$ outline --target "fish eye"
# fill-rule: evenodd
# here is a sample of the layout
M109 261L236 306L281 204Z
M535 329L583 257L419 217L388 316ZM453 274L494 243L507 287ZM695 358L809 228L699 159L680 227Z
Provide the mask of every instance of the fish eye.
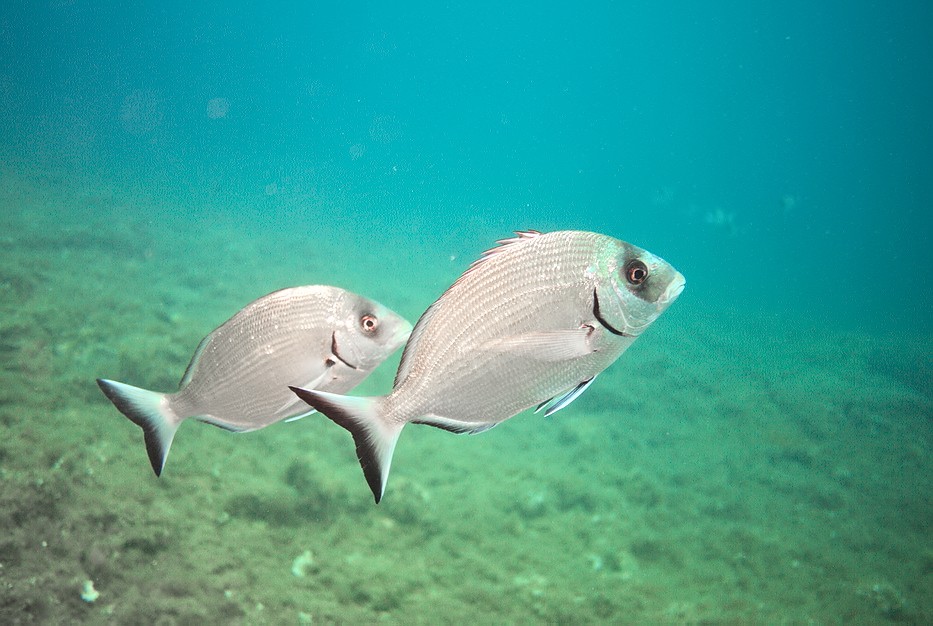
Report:
M628 282L633 285L640 285L648 278L649 272L648 268L645 263L640 260L633 260L626 265L624 269L625 276Z
M367 333L371 333L375 332L378 327L378 320L375 316L370 314L366 314L361 317L360 321L360 325L362 330Z

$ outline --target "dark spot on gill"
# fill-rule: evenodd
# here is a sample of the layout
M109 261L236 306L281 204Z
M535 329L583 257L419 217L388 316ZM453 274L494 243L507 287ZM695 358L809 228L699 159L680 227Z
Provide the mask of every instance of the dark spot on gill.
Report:
M634 335L628 334L615 328L606 320L605 320L601 314L599 306L598 294L596 289L594 289L594 298L593 313L597 321L610 332L618 336L627 337L635 337Z
M356 370L361 369L347 361L340 355L336 339L336 331L332 335L332 340L331 353L335 358L349 367ZM328 359L331 365L335 364L334 360Z

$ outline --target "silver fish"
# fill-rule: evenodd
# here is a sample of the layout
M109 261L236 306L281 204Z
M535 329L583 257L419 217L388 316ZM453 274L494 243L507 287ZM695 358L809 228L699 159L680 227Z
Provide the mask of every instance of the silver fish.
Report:
M143 429L148 455L155 474L160 476L176 431L185 419L192 418L236 432L253 431L287 418L313 413L288 390L289 384L341 393L353 388L406 341L412 328L411 324L381 304L339 288L315 285L282 289L253 301L202 340L193 356L176 393L159 393L104 379L96 380L102 391L123 414Z
M550 414L568 405L644 331L680 295L686 280L670 264L646 251L605 235L578 231L562 231L545 234L529 230L501 243L472 265L420 318L404 351L392 393L381 397L348 397L319 390L293 389L305 402L352 433L361 467L378 504L383 495L396 442L405 423L427 424L457 433L480 433L534 405Z

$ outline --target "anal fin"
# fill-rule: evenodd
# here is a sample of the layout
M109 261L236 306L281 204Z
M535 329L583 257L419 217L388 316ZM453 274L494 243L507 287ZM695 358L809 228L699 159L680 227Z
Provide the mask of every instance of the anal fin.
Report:
M427 425L438 428L457 434L478 434L487 431L496 426L499 422L466 422L449 418L433 415L428 415L412 421L411 423Z
M312 409L308 411L283 420L283 422L288 423L296 421L306 417L313 414L317 413L318 410Z

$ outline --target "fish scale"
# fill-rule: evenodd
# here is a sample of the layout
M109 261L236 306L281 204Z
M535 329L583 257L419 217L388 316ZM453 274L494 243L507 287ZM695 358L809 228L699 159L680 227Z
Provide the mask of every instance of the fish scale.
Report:
M362 470L377 503L383 495L397 439L406 423L426 424L459 433L480 433L532 406L547 407L547 415L566 407L646 329L680 294L685 284L683 276L662 259L632 245L598 233L566 231L544 234L529 230L502 242L500 246L483 254L420 318L404 351L392 392L383 397L357 398L316 390L292 388L306 403L352 433Z
M314 285L281 290L255 300L203 339L195 352L176 393L155 392L100 378L97 384L118 409L143 429L149 458L156 475L160 475L175 433L183 420L191 418L234 431L252 431L309 411L289 390L288 385L304 385L336 392L349 391L407 340L411 327L408 322L378 303L336 287ZM377 322L373 329L363 329L363 318Z
M171 397L170 406L179 414L224 414L231 424L248 426L251 417L262 414L273 416L288 399L288 393L255 393L257 386L272 378L290 382L306 379L303 384L308 384L325 369L325 360L330 351L331 334L330 325L312 322L333 317L333 308L325 292L309 290L291 294L280 294L251 309L248 315L235 317L212 333L209 344L203 353L191 383ZM337 378L330 388L353 387L356 376ZM271 355L265 350L266 346L271 346ZM324 384L316 388L328 389ZM257 344L257 336L263 339Z
M594 287L584 276L605 239L592 233L556 233L552 236L533 237L506 244L503 252L490 255L470 270L438 300L436 310L431 312L429 329L419 338L419 345L431 346L413 353L410 373L386 400L386 418L401 422L410 421L412 416L427 412L466 422L499 421L504 413L511 415L577 384L589 366L599 371L616 359L630 342L609 340L603 351L586 362L574 362L558 366L507 353L475 353L476 345L532 329L542 331L579 328L584 322L585 302ZM464 379L470 379L470 403L463 403L453 390L464 384ZM451 357L450 350L454 347L473 354L473 360L465 363ZM462 369L451 370L451 364L462 364ZM525 384L529 389L515 389L517 383ZM510 385L502 385L501 378L509 379Z

